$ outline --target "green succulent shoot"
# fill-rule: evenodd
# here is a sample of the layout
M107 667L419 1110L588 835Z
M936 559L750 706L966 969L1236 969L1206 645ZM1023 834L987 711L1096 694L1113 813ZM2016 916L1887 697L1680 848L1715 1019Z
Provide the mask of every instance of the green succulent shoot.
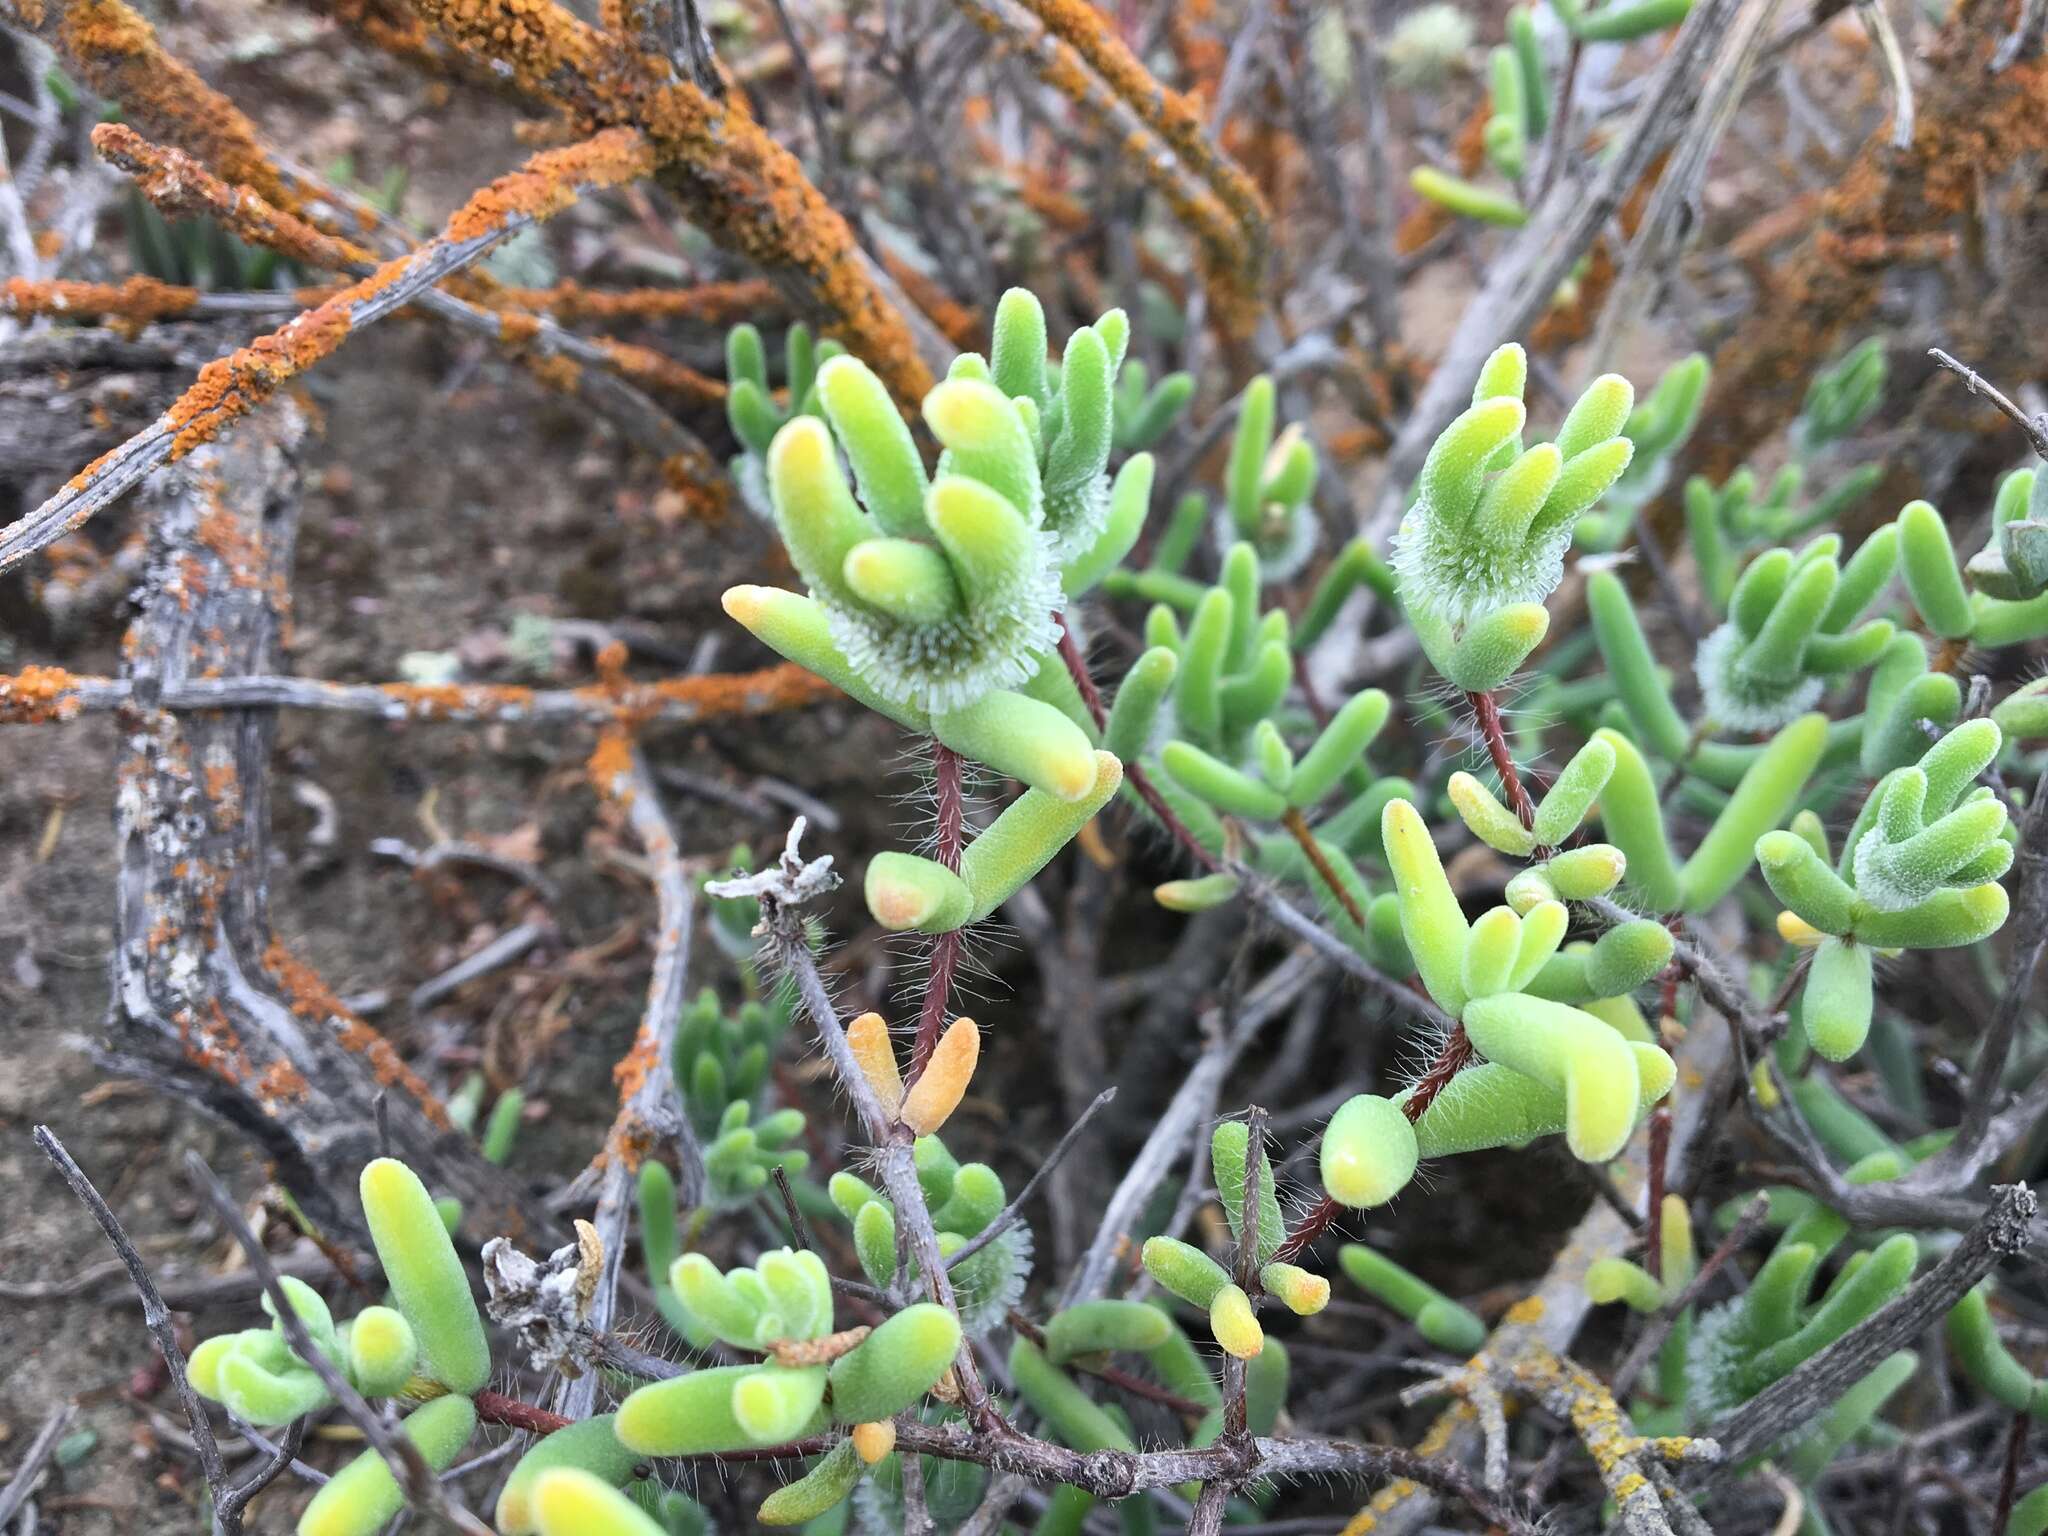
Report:
M1537 903L1525 916L1504 905L1467 922L1420 813L1405 800L1395 800L1383 812L1384 851L1394 878L1404 938L1429 996L1463 1026L1471 1043L1488 1062L1544 1090L1540 1102L1561 1115L1569 1150L1585 1161L1603 1161L1617 1154L1647 1106L1646 1088L1661 1080L1658 1096L1667 1089L1674 1069L1658 1047L1628 1041L1601 1017L1529 991L1557 952L1569 925L1565 907L1555 902ZM1415 1126L1420 1154L1433 1156L1430 1115L1467 1116L1486 1109L1478 1100L1442 1102L1471 1072L1453 1080ZM1500 1099L1498 1121L1505 1142L1525 1130L1512 1106L1540 1101L1534 1096ZM1644 1053L1658 1059L1647 1078L1638 1058Z
M2020 603L2040 596L2048 587L2048 477L2029 467L2009 473L2001 483L1994 504L1991 539L1967 564L1966 572L1974 589L1994 599Z
M1226 473L1227 519L1217 525L1224 550L1237 540L1252 544L1265 580L1286 581L1306 566L1317 544L1321 527L1310 504L1319 471L1314 450L1299 424L1276 432L1276 390L1270 376L1255 377L1244 391Z
M1880 407L1888 378L1888 361L1882 337L1867 337L1837 361L1816 374L1810 383L1800 415L1791 429L1795 451L1806 455L1854 432Z
M1494 49L1490 57L1491 115L1484 128L1484 147L1491 164L1508 180L1519 180L1526 170L1531 145L1540 140L1548 125L1550 113L1549 83L1532 14L1526 6L1517 6L1509 11L1506 23L1507 43Z
M1604 375L1589 387L1562 422L1555 441L1522 450L1526 356L1512 343L1490 356L1475 388L1473 405L1438 437L1421 471L1415 501L1396 534L1393 559L1404 607L1430 661L1441 675L1460 689L1477 693L1497 688L1522 665L1549 627L1543 601L1559 582L1574 527L1625 470L1635 449L1622 432L1634 403L1632 389L1620 376Z
M2000 749L2001 736L1997 725L1984 718L1957 727L1928 749L1917 764L1896 770L1873 787L1833 867L1818 820L1759 838L1756 857L1774 894L1789 910L1780 920L1781 933L1814 949L1799 1008L1807 1037L1816 1051L1831 1060L1844 1060L1863 1045L1872 1018L1874 956L1880 951L1950 947L1975 943L2004 925L2009 899L1998 881L2014 858L2007 807L1989 787L1971 785Z
M1484 1345L1487 1329L1478 1316L1398 1264L1364 1245L1352 1243L1341 1246L1338 1260L1346 1276L1362 1290L1412 1323L1432 1346L1459 1355L1472 1355Z
M701 1253L684 1254L671 1268L669 1283L679 1305L711 1336L734 1347L766 1354L763 1363L702 1369L637 1389L620 1405L613 1428L621 1444L643 1455L694 1454L781 1442L807 1433L831 1419L853 1424L891 1417L923 1396L950 1364L959 1342L959 1325L948 1310L926 1302L905 1308L846 1351L818 1346L832 1330L832 1288L822 1260L807 1250L778 1249L762 1254L754 1266L721 1271Z
M1872 536L1845 565L1837 561L1841 540L1832 534L1815 539L1798 553L1778 547L1752 560L1732 590L1725 622L1700 642L1695 662L1707 715L1717 726L1738 731L1772 731L1813 707L1830 680L1872 665L1894 636L1890 621L1862 618L1884 596L1894 573L1900 539L1890 528Z
M768 453L767 476L778 529L810 596L740 586L726 593L726 610L768 644L903 725L1064 801L1086 799L1098 778L1087 735L1061 707L1013 691L1064 667L1052 653L1064 600L1051 510L1074 506L1076 459L1094 465L1094 448L1047 430L1053 419L1077 427L1087 413L1075 389L1076 371L1066 370L1067 392L1035 406L1030 395L1006 396L977 358L966 358L923 401L923 417L945 450L931 475L884 385L864 364L843 356L821 368L816 387L823 418L799 417L777 433ZM1142 455L1127 462L1106 502L1118 539L1134 539L1149 489L1150 461ZM1107 398L1100 407L1107 444Z
M1630 462L1607 496L1607 509L1580 516L1574 529L1573 544L1582 551L1605 552L1618 548L1633 526L1638 510L1663 491L1673 457L1689 438L1698 421L1710 377L1710 366L1704 354L1695 353L1668 368L1648 395L1632 408L1621 432L1635 447Z
M817 414L816 377L819 366L845 351L839 343L828 339L814 344L808 327L797 321L786 332L783 400L778 402L769 380L765 347L757 327L744 323L731 329L726 340L727 393L726 406L729 427L743 450L728 465L747 507L764 520L772 517L772 503L766 480L765 461L775 434L795 416Z
M1144 361L1130 357L1117 376L1113 399L1113 449L1119 455L1128 455L1153 449L1183 416L1195 394L1195 382L1191 373L1175 371L1154 382Z
M920 1136L913 1146L919 1181L931 1211L941 1254L949 1258L986 1231L1008 1204L1004 1183L994 1169L983 1163L958 1163L937 1136ZM978 1337L1001 1324L1022 1298L1031 1267L1033 1244L1029 1226L1017 1221L948 1270L962 1323L970 1334ZM855 1175L841 1171L829 1180L828 1195L852 1228L856 1254L868 1278L879 1287L893 1284L898 1269L898 1240L893 1208L886 1197ZM908 1260L911 1275L918 1273L915 1259Z

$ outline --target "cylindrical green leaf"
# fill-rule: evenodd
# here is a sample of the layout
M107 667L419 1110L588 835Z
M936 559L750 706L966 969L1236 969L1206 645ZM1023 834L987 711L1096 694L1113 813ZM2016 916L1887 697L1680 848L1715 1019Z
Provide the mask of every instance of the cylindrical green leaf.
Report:
M1679 874L1687 912L1701 913L1717 904L1739 880L1753 858L1757 840L1789 815L1821 756L1827 741L1827 718L1818 713L1804 715L1782 728L1744 775L1727 806Z
M1597 570L1587 578L1587 602L1598 643L1611 677L1635 726L1656 754L1674 763L1684 760L1691 735L1660 677L1625 585L1613 570Z
M1669 912L1678 908L1683 890L1667 844L1658 789L1646 761L1632 742L1618 732L1603 728L1594 737L1607 743L1615 754L1615 767L1599 801L1599 812L1605 836L1624 853L1628 880L1653 912Z
M1263 784L1188 742L1177 740L1168 742L1160 754L1161 767L1181 786L1227 813L1261 821L1276 821L1287 811L1287 798L1276 788Z
M1174 1327L1165 1313L1144 1303L1113 1299L1097 1299L1060 1310L1045 1325L1045 1354L1057 1366L1077 1356L1126 1351L1144 1353L1165 1344Z
M928 484L921 455L886 386L869 366L848 355L828 361L816 374L817 397L853 470L860 498L882 528L899 536L925 532L924 507Z
M1640 1101L1640 1085L1634 1052L1609 1026L1570 1006L1519 994L1472 999L1461 1016L1473 1045L1487 1058L1564 1091L1566 1141L1574 1155L1587 1162L1603 1162L1618 1153L1634 1126Z
M770 1494L758 1508L757 1519L766 1526L798 1525L823 1515L840 1505L855 1490L865 1470L865 1464L850 1440L842 1440L801 1477Z
M1586 978L1596 997L1618 997L1632 992L1665 971L1676 944L1669 930L1662 923L1649 919L1638 919L1615 926L1598 939L1586 959Z
M1323 1133L1320 1151L1320 1172L1325 1191L1333 1200L1352 1208L1368 1208L1390 1201L1414 1176L1418 1155L1416 1133L1398 1106L1386 1098L1363 1094L1354 1096L1338 1109Z
M933 860L886 849L872 857L864 878L864 894L871 916L889 931L949 932L966 924L973 908L972 896L961 877Z
M401 1312L389 1307L373 1306L366 1308L351 1321L348 1332L348 1374L353 1384L366 1396L388 1396L400 1392L413 1375L419 1356L416 1334Z
M1044 1421L1054 1437L1076 1451L1114 1450L1135 1452L1135 1443L1127 1431L1058 1367L1052 1364L1030 1340L1019 1333L1012 1345L1008 1363L1018 1394Z
M1142 1262L1154 1281L1167 1291L1194 1306L1206 1309L1222 1287L1230 1283L1229 1273L1201 1250L1177 1239L1155 1235L1146 1241L1142 1250Z
M297 1523L298 1536L371 1536L404 1507L405 1495L378 1450L364 1450L320 1488ZM467 1396L451 1394L426 1403L408 1416L399 1427L434 1471L444 1470L453 1463L475 1431L477 1413Z
M367 1165L360 1178L360 1194L373 1243L395 1302L414 1330L427 1372L452 1391L466 1395L480 1389L489 1378L491 1361L483 1323L471 1294L467 1274L423 1184L409 1168L394 1159L380 1158Z
M1447 1011L1456 1014L1463 1005L1462 960L1468 930L1462 909L1448 882L1425 822L1414 806L1402 799L1389 802L1382 819L1382 836L1387 860L1395 879L1404 939L1431 996Z
M494 1522L501 1536L530 1536L539 1529L533 1487L542 1473L560 1467L576 1468L617 1487L630 1479L642 1456L619 1442L614 1432L615 1415L607 1412L559 1429L535 1442L514 1467L495 1505Z
M1968 637L1974 628L1974 614L1942 516L1931 504L1921 499L1907 504L1897 519L1900 564L1912 602L1931 632L1948 639Z
M891 1316L853 1350L832 1364L830 1371L832 1413L839 1422L853 1424L894 1417L920 1400L945 1372L960 1347L960 1322L946 1309L932 1303L917 1303Z

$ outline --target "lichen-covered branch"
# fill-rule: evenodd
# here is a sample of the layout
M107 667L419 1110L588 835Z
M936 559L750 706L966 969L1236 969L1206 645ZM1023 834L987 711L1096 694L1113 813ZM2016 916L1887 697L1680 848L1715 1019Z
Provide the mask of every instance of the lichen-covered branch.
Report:
M645 139L631 130L609 130L579 145L536 155L523 170L481 189L451 218L440 236L406 256L395 259L284 326L205 366L194 383L154 424L87 468L35 511L0 532L0 572L79 527L159 465L183 458L270 399L292 379L331 355L355 334L476 261L499 241L562 211L588 190L621 184L647 174L654 162Z

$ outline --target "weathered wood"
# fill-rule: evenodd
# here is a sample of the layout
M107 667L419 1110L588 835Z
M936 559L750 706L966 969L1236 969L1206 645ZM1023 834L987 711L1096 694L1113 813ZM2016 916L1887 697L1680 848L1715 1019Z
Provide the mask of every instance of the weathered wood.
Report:
M150 526L140 611L124 643L126 756L118 769L116 813L119 866L107 1060L248 1133L274 1162L276 1174L316 1223L347 1235L360 1230L354 1188L361 1165L380 1152L379 1099L392 1152L410 1162L434 1190L459 1197L476 1233L534 1234L554 1225L452 1127L439 1101L378 1032L350 1013L311 969L276 938L269 923L269 764L277 716L270 710L168 711L154 706L163 690L195 678L277 673L300 496L299 455L308 428L296 403L284 401L145 482L140 498Z

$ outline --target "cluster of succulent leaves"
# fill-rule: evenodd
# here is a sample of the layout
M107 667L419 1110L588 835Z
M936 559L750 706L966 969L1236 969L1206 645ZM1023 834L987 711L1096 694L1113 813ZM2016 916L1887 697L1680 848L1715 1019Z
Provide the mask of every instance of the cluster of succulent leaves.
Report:
M1529 216L1519 190L1533 171L1553 118L1556 76L1563 48L1599 43L1625 43L1673 28L1685 19L1693 0L1611 0L1591 7L1578 0L1550 0L1549 6L1516 5L1507 12L1504 43L1493 48L1488 61L1489 113L1482 132L1486 162L1511 190L1482 185L1431 166L1420 167L1411 174L1413 189L1459 216L1490 223L1520 226ZM1396 84L1404 83L1401 68L1391 71Z
M958 1163L936 1134L917 1137L913 1149L917 1177L932 1216L941 1255L949 1259L993 1224L1009 1202L1004 1182L992 1167L981 1162ZM970 1335L982 1336L1002 1324L1022 1298L1031 1267L1032 1238L1029 1226L1017 1221L948 1270L962 1324ZM841 1171L833 1175L827 1187L832 1203L851 1228L854 1247L863 1270L874 1285L886 1287L896 1282L899 1252L894 1208L886 1196L852 1173ZM915 1285L919 1274L913 1258L907 1262L907 1276Z

